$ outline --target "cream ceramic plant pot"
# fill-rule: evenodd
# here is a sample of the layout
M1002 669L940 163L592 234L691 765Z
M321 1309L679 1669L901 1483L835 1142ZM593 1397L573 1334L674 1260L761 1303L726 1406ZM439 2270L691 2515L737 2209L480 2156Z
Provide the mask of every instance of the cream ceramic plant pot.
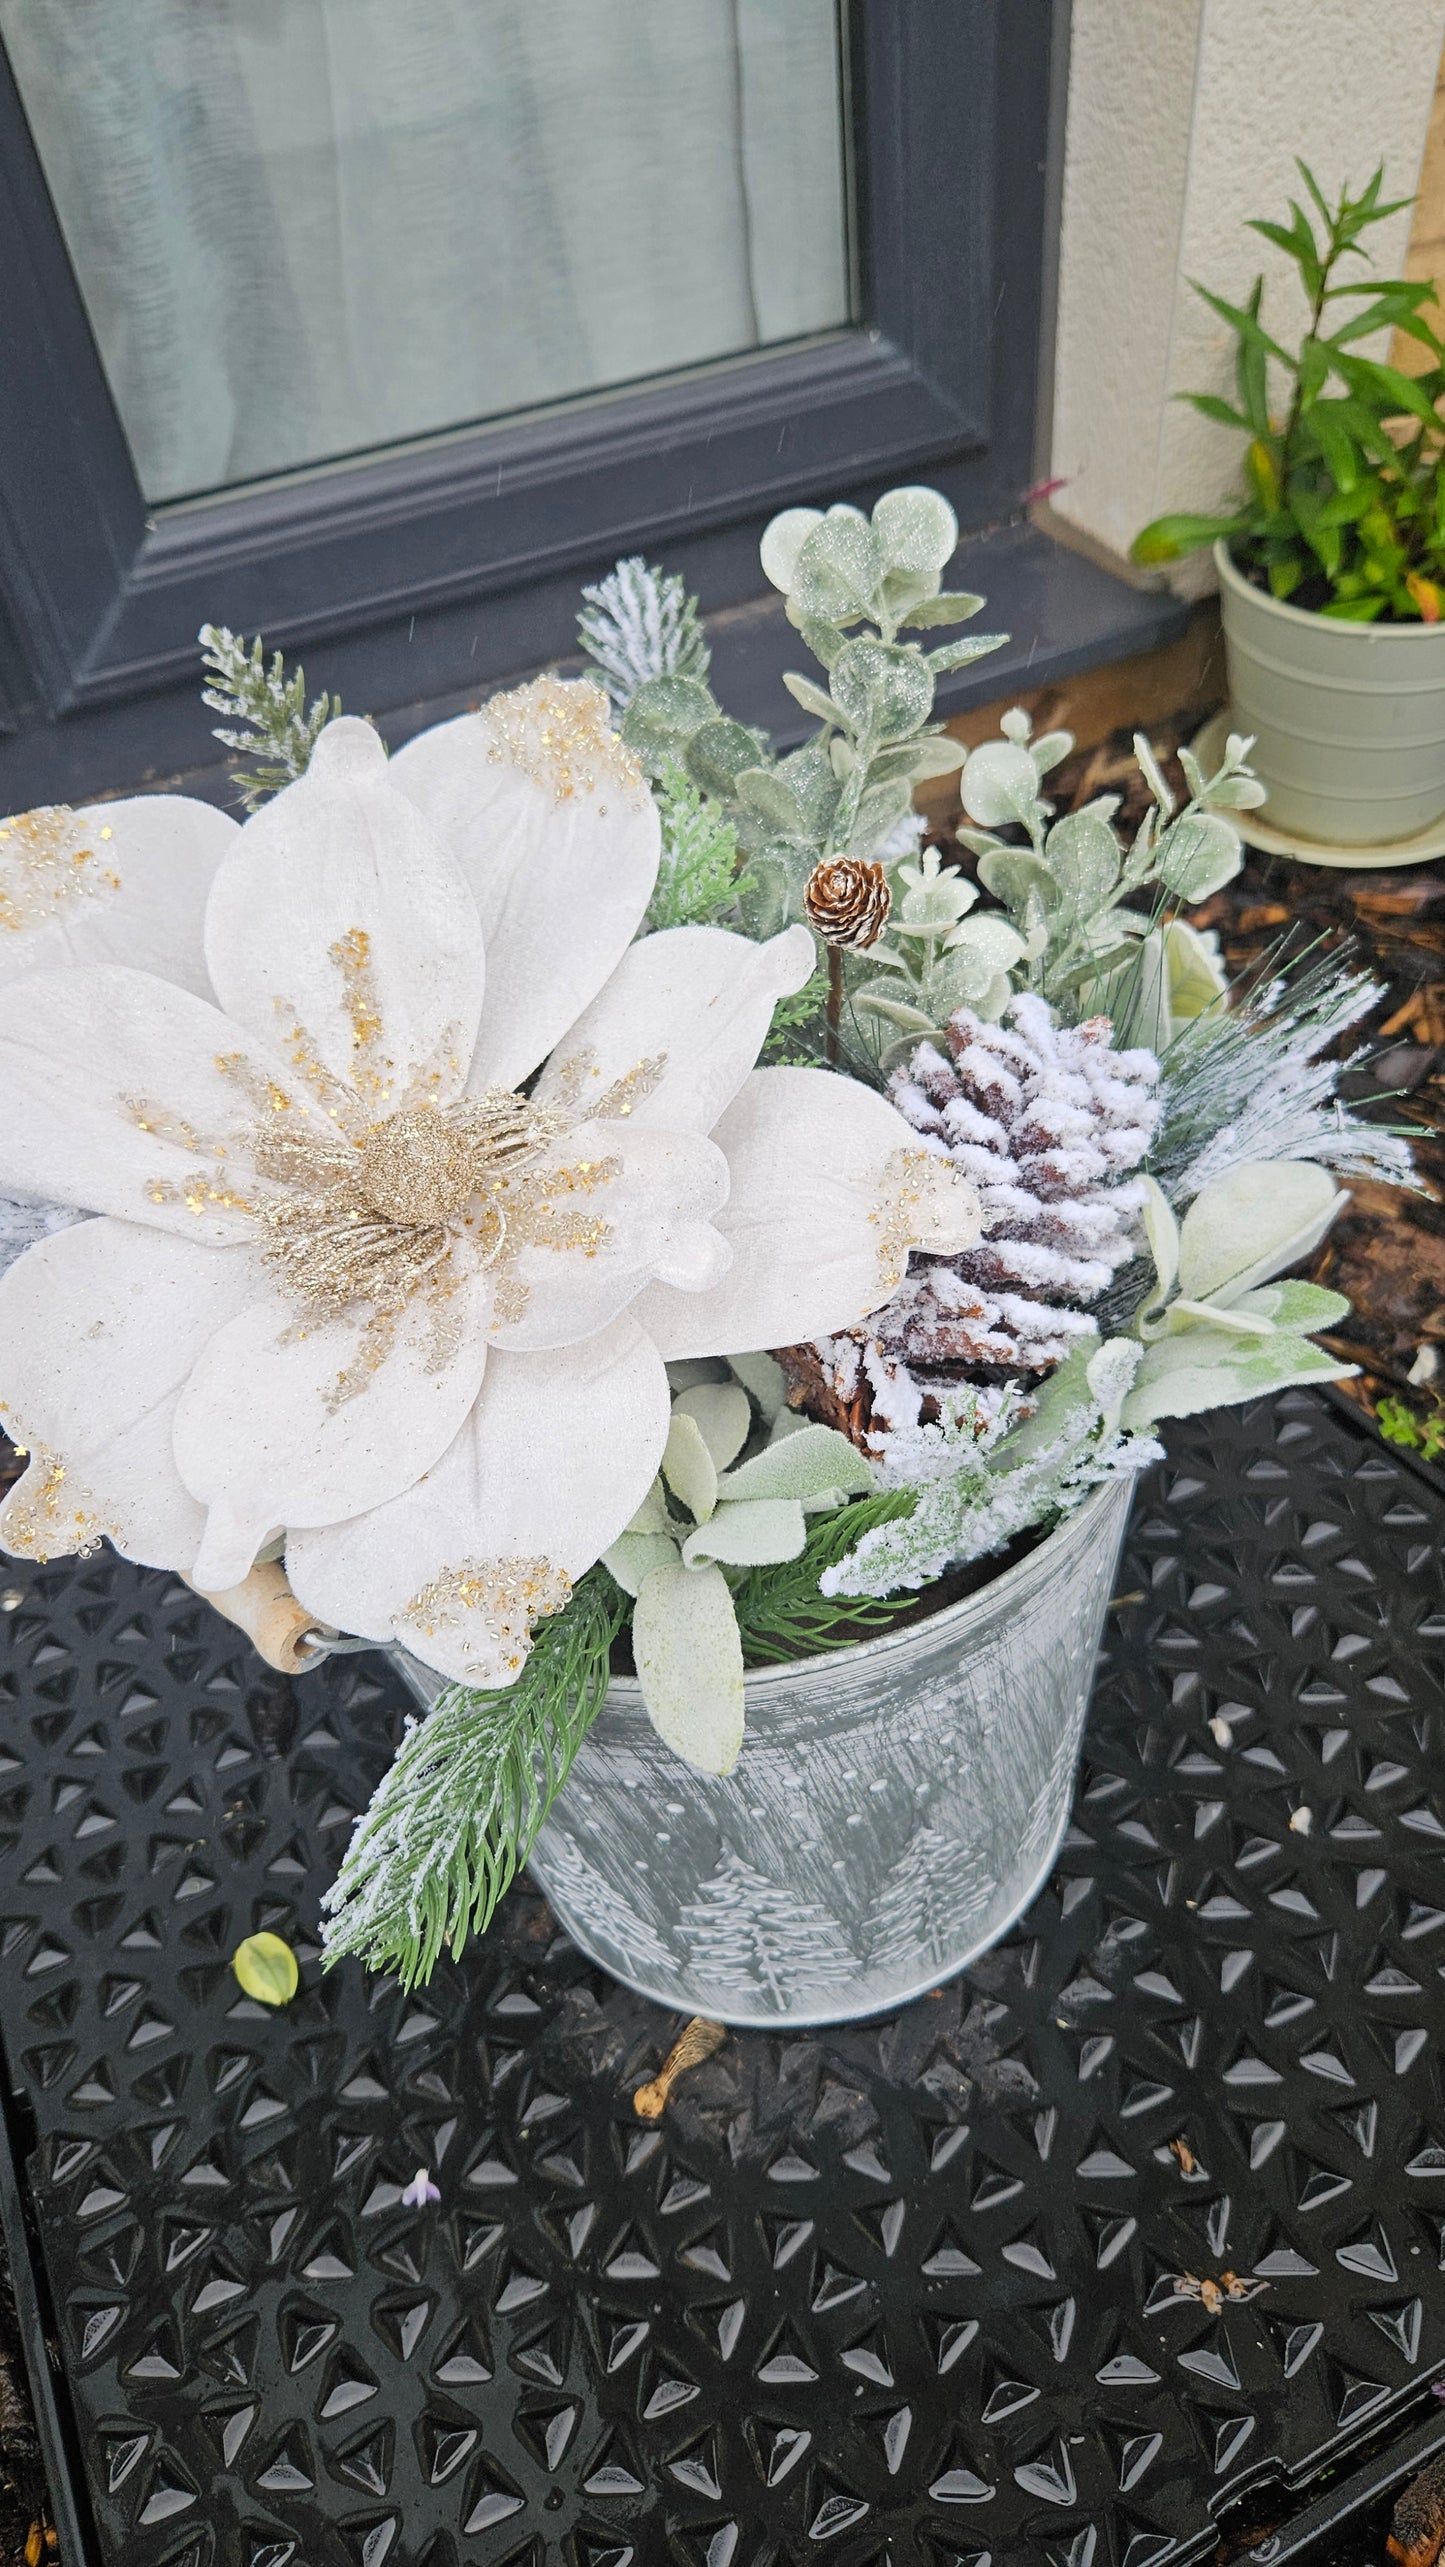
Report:
M1269 792L1263 816L1271 825L1300 837L1361 849L1410 838L1445 816L1445 624L1363 625L1323 617L1274 599L1245 578L1222 542L1215 545L1234 728L1256 739L1250 762Z
M616 1678L532 1853L531 1868L572 1939L613 1976L670 2010L775 2031L857 2019L895 2009L963 1969L1006 1931L1045 1882L1067 1824L1082 1730L1134 1482L1106 1482L1028 1556L977 1592L921 1623L847 1649L749 1673L744 1750L732 1776L711 1778L680 1762L653 1732L635 1681ZM443 1680L396 1652L421 1699L434 1700Z

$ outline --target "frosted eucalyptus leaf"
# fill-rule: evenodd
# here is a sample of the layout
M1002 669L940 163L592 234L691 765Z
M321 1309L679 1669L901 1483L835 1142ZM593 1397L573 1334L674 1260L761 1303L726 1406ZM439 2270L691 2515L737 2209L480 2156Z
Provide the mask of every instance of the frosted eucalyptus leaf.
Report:
M874 1487L870 1466L849 1440L835 1430L812 1424L802 1432L764 1450L726 1475L719 1485L719 1498L730 1504L741 1499L797 1499L806 1504L820 1504L829 1492L838 1492L837 1501L869 1492Z
M1136 732L1133 737L1134 756L1151 794L1166 818L1175 810L1176 798L1168 785L1154 756L1149 742L1143 732Z
M1260 807L1267 799L1266 787L1256 778L1251 776L1227 776L1215 780L1208 788L1206 798L1211 807L1248 810Z
M716 1473L724 1472L740 1452L751 1430L751 1409L745 1389L735 1382L725 1382L713 1385L700 1385L686 1390L674 1401L673 1416L689 1416L699 1428Z
M915 650L861 638L846 645L831 674L831 695L857 731L877 741L909 734L927 720L932 708L934 689L930 670Z
M1039 801L1037 773L1028 750L1015 742L987 742L972 751L964 765L961 791L964 807L972 819L990 828L1020 821L1026 825L1035 817Z
M1154 852L1153 871L1168 892L1190 904L1204 899L1233 878L1242 864L1242 848L1238 832L1227 822L1211 812L1192 812L1182 817L1163 833Z
M790 783L779 770L759 766L749 766L738 771L733 780L733 791L742 808L765 823L771 834L787 837L805 834L806 820Z
M773 518L765 529L760 544L761 565L765 576L773 586L786 594L791 588L800 549L807 536L823 522L822 512L814 508L796 507L784 511Z
M647 681L634 692L622 720L621 735L624 741L648 764L679 753L691 735L718 713L710 689L699 679L673 675Z
M1320 1242L1344 1199L1326 1168L1309 1161L1249 1161L1203 1188L1185 1214L1180 1233L1179 1282L1181 1292L1194 1301L1218 1300L1228 1304L1306 1255Z
M872 513L872 532L888 567L908 571L940 573L958 546L958 523L952 509L939 493L925 486L901 486L882 495Z
M1059 909L1063 901L1062 888L1043 859L1029 850L1006 848L983 851L977 868L983 887L1013 912L1022 912L1033 897L1048 914Z
M1044 846L1047 862L1076 916L1085 917L1107 903L1119 879L1121 860L1115 835L1105 816L1087 806L1060 819L1050 829Z
M884 568L879 549L867 522L851 512L832 511L805 536L793 564L790 593L800 612L838 625L857 621L869 611Z
M812 834L821 839L826 833L839 801L840 787L825 746L815 739L784 761L781 770L796 798ZM828 719L835 722L836 716L829 702Z
M617 1583L629 1596L636 1597L645 1578L656 1568L677 1563L680 1557L678 1541L661 1532L627 1531L603 1555L603 1562Z
M742 1650L731 1592L721 1570L713 1565L692 1571L680 1563L656 1568L640 1585L633 1613L633 1651L645 1707L658 1734L673 1751L701 1771L721 1775L733 1771L743 1741L745 1701Z
M967 665L1005 646L1012 636L1002 633L991 633L961 638L954 642L934 648L926 654L927 664L935 673L940 674Z
M757 734L725 716L717 716L701 725L688 739L683 757L688 772L703 791L721 800L730 799L738 774L757 767L762 744Z
M824 667L831 669L845 643L846 637L840 627L816 616L801 616L797 627L805 644Z
M941 626L969 620L983 609L987 601L981 594L963 591L941 591L919 601L902 620L909 629Z
M945 736L924 738L913 745L911 753L911 772L919 781L955 773L964 763L967 753L964 743Z
M944 944L950 953L965 950L985 961L989 970L1008 970L1023 957L1024 944L1016 929L994 913L970 915L949 932Z
M862 795L848 844L850 852L868 857L912 807L912 798L907 782L885 782L871 784Z
M711 1519L686 1537L682 1546L682 1562L692 1570L714 1561L737 1566L755 1566L797 1558L804 1546L807 1532L803 1508L798 1499L764 1498L723 1505Z
M716 1504L718 1475L701 1429L694 1418L674 1408L662 1462L662 1473L671 1491L699 1522L708 1519Z
M877 620L886 628L890 624L895 628L903 624L915 606L926 601L938 590L938 573L934 572L889 569L884 573L879 600L882 611Z
M899 997L893 985L869 982L850 995L850 1004L857 1014L876 1019L893 1027L902 1035L912 1037L936 1032L933 1016Z
M839 718L837 709L827 694L810 679L796 672L784 672L783 684L802 708L824 722L835 725Z
M740 888L738 907L748 934L757 941L766 941L787 926L792 915L793 887L790 869L779 858L754 856L749 859L747 883Z
M1043 734L1030 742L1030 753L1040 779L1049 773L1071 754L1074 747L1074 735L1065 729ZM1109 797L1109 811L1117 807L1117 797Z

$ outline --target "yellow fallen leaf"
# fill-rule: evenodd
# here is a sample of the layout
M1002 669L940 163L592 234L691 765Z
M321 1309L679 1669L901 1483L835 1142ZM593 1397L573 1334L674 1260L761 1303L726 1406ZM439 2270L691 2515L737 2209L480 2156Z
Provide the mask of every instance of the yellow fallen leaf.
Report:
M283 2006L296 1994L299 1984L299 1968L293 1951L281 1938L267 1931L247 1937L237 1948L232 1958L232 1967L239 1984L247 1995L267 2005Z

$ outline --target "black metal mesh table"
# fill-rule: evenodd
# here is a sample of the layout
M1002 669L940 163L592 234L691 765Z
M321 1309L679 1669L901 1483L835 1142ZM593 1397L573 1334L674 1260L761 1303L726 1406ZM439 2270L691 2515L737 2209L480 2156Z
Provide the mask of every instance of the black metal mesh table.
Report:
M1 2030L63 2377L61 2419L83 2459L85 2540L97 2567L648 2567L658 2564L1135 2567L1213 2557L1232 2508L1271 2479L1304 2487L1326 2459L1433 2414L1429 2381L1445 2369L1445 1749L1440 1496L1330 1400L1295 1396L1173 1429L1171 1458L1141 1489L1096 1697L1074 1824L1049 1887L1019 1929L965 1979L884 2023L805 2037L734 2036L647 2128L630 2105L677 2026L585 1965L524 1887L482 1945L420 1992L317 1966L316 1903L407 1707L381 1660L340 1660L293 1686L269 1675L191 1593L107 1556L16 1574L0 1740ZM279 2015L243 1998L227 1964L238 1939L266 1926L295 1942L303 1989ZM433 2171L442 2200L416 2211L400 2196L419 2164Z

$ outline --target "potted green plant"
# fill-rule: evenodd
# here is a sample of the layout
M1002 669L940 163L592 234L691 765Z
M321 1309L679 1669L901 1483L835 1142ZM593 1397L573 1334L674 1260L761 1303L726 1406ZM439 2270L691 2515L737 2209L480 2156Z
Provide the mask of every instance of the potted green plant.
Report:
M1309 316L1298 341L1288 348L1264 327L1262 277L1241 307L1200 286L1197 290L1236 336L1236 402L1205 392L1182 397L1247 439L1240 505L1226 516L1166 514L1142 530L1132 549L1140 563L1163 563L1211 543L1220 581L1233 721L1254 738L1253 763L1267 789L1269 823L1304 840L1365 849L1409 841L1445 816L1445 506L1442 344L1432 284L1357 276L1344 263L1365 256L1365 234L1401 205L1381 202L1381 170L1360 195L1329 201L1301 163L1310 209L1291 199L1289 223L1256 220L1251 227L1286 254L1296 269ZM1427 352L1425 370L1408 375L1361 346L1384 331L1401 331Z
M1276 1276L1316 1244L1341 1201L1337 1170L1409 1178L1404 1142L1352 1119L1321 1056L1375 993L1329 962L1225 1005L1217 956L1177 913L1238 868L1237 811L1256 793L1236 740L1180 806L1141 741L1150 813L1126 846L1109 797L1056 817L1043 786L1071 744L1016 714L962 766L971 875L922 845L911 787L964 760L933 714L936 677L993 640L932 642L983 602L941 586L958 532L945 502L926 489L774 522L762 556L822 674L788 681L817 727L785 756L717 704L693 601L634 562L592 594L583 633L598 679L539 679L386 755L378 735L223 634L207 633L215 703L270 755L241 779L247 822L165 795L0 825L0 887L8 904L0 1172L18 1256L0 1280L0 1412L31 1458L0 1512L0 1544L33 1559L112 1544L195 1585L292 1669L342 1642L390 1648L425 1706L358 1828L329 1901L328 1950L416 1979L463 1949L528 1858L581 1945L660 2002L737 2021L798 2025L883 2010L966 1964L1033 1896L1060 1837L1131 1485L1161 1418L1343 1370L1308 1333L1343 1314L1339 1296Z

